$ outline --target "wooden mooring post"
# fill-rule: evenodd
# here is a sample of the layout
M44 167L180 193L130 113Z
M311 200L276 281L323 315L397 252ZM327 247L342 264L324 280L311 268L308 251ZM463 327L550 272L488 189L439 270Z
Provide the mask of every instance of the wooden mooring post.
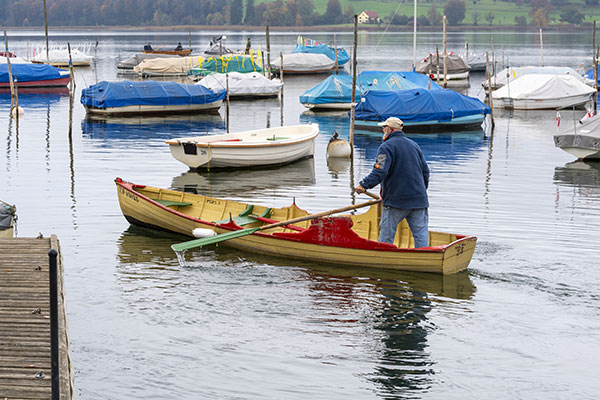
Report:
M73 373L69 352L64 296L63 273L58 240L53 234L50 238L14 238L0 239L0 399L9 398L46 398L65 400L70 400L74 394Z

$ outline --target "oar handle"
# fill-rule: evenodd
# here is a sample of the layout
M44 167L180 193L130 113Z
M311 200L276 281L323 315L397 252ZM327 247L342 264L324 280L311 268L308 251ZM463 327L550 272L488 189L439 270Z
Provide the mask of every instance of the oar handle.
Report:
M381 200L379 196L375 194L368 191L363 192L370 197L376 200Z
M295 223L318 218L334 214L359 208L369 206L381 202L381 199L377 198L377 200L373 200L363 203L361 203L336 209L308 215L301 217L296 218L271 224L261 226L258 230L264 230L285 225L289 225Z

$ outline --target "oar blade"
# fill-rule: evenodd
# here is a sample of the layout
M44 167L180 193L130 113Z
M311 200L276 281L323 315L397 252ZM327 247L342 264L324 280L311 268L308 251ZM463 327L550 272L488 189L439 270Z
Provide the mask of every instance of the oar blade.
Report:
M209 245L236 238L252 234L261 228L257 227L255 228L249 228L221 234L205 238L197 239L180 243L174 244L170 247L177 252L187 250L198 247Z

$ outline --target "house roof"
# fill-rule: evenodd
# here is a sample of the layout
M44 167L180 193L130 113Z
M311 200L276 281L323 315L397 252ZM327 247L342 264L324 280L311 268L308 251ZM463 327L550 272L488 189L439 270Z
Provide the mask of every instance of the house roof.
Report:
M370 18L379 18L379 16L377 12L369 10L364 10L363 12Z

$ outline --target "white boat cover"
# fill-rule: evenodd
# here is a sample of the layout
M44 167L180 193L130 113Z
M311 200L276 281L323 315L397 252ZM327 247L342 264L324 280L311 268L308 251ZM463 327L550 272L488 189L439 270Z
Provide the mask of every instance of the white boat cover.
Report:
M524 100L528 99L549 100L577 96L594 93L596 90L588 86L572 75L562 75L535 74L531 75L526 75L516 79L499 89L492 92L493 99L507 98Z
M141 75L145 74L150 75L186 75L187 71L198 66L202 63L203 58L198 56L188 57L173 56L166 58L153 58L144 60L132 69L136 72Z
M69 60L69 54L68 49L49 49L49 63L57 63L68 64ZM71 59L73 63L91 63L93 57L85 54L77 49L71 49ZM44 49L43 51L37 54L33 59L34 62L40 62L44 63L47 62L48 58Z
M283 54L283 67L284 71L303 72L330 70L335 67L335 61L323 54L301 53ZM277 58L271 62L271 68L279 70L281 62L279 58Z
M509 67L504 69L491 77L492 87L501 87L505 85L507 81L511 82L525 75L537 74L556 75L569 75L574 77L578 80L590 86L593 86L593 80L584 77L573 69L569 67L547 66L543 67L531 66L527 66L523 67ZM483 87L487 88L489 80L485 79L482 84Z
M282 86L281 82L277 79L270 80L258 72L244 73L232 72L228 74L228 84L230 95L238 96L245 95L250 96L255 95L257 96L273 94L277 94L280 90ZM205 77L197 83L214 91L225 90L227 85L226 80L226 74L217 73Z

